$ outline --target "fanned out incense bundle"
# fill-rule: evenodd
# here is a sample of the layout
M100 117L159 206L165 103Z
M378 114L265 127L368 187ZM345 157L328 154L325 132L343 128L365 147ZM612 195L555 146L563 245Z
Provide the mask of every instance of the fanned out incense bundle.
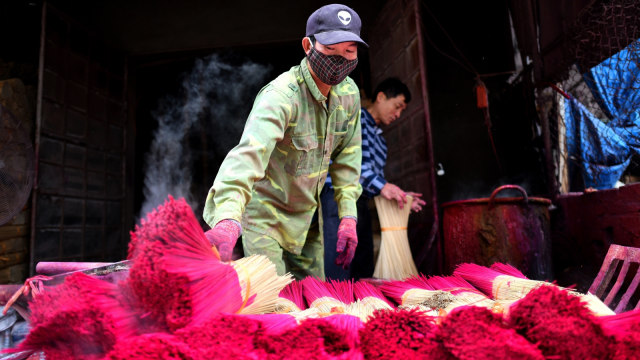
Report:
M475 306L493 309L495 305L494 301L490 299L484 294L463 279L456 276L448 276L444 277L438 276L433 276L426 281L435 289L448 292L454 296L453 300L443 308L444 314L448 313L455 308L462 306Z
M347 304L339 299L333 287L318 279L313 277L307 277L301 281L303 288L303 293L306 300L309 305L309 308L317 308L323 313L329 314L332 313L344 313Z
M490 268L484 267L479 265L466 263L458 266L454 273L464 278L500 303L506 310L514 302L524 297L531 291L541 286L552 286L560 289L567 290L554 284L544 281L533 280L526 278L523 274L512 267L504 264L495 265ZM583 294L572 290L568 290L570 295L579 297L595 315L600 316L616 314L608 307L598 298L591 293ZM508 276L506 273L513 274ZM500 269L500 271L493 270Z
M357 281L354 285L354 293L357 300L352 303L347 305L345 312L352 315L358 316L362 322L366 322L371 315L377 310L391 310L395 309L394 305L390 302L380 290L370 283L363 281Z
M274 311L279 313L283 313L298 312L303 310L307 308L304 297L303 292L302 284L299 280L294 280L289 284L282 289L279 295Z
M334 294L335 298L345 304L351 303L355 301L354 289L354 285L353 281L349 280L330 280L324 283L333 295Z
M398 209L398 203L394 200L388 200L381 196L377 196L374 198L381 227L381 243L379 253L373 276L380 279L388 279L401 280L413 275L417 275L418 272L413 259L409 245L407 231L407 227L413 199L411 196L407 196L407 202L402 209Z
M147 216L136 229L132 236L129 258L133 261L127 282L144 309L159 326L174 331L188 325L200 324L221 312L234 313L252 304L254 299L243 294L238 275L232 265L221 262L217 253L213 251L191 208L183 199L175 200L170 195L168 200Z
M462 278L491 298L497 300L517 300L522 298L532 290L544 284L546 282L527 279L504 274L495 270L480 265L469 263L463 263L456 267L453 274Z
M490 270L491 269L504 274L513 276L521 278L526 278L526 276L519 270L513 266L509 264L497 262L490 266Z
M373 285L367 282L363 281L357 281L354 285L354 294L357 299L364 304L368 305L374 310L382 309L386 309L390 310L394 308L393 304L389 301L381 291Z
M576 291L569 290L570 294L580 297L587 305L587 306L595 315L600 316L613 315L616 313L612 310L597 297L591 293L583 294ZM494 263L490 268L504 274L526 279L527 277L521 272L512 266L507 264L499 263ZM547 282L542 282L546 285L553 286L558 286Z
M183 199L177 200L170 197L168 201L152 213L141 224L133 235L130 257L133 261L129 281L135 293L152 316L173 331L187 325L201 324L219 313L261 313L274 310L280 290L293 280L290 275L278 276L274 265L264 256L252 256L230 263L221 262L217 253L210 245L191 209Z
M438 310L444 308L456 298L451 293L444 291L434 289L423 275L419 276L413 276L401 281L388 281L380 285L380 289L384 295L392 299L397 303L404 308L416 308L423 311L429 312L429 315L436 316Z
M283 288L293 281L292 275L287 273L283 276L278 276L275 265L265 255L254 255L252 256L239 259L231 263L235 270L239 279L242 290L242 297L245 299L253 298L253 302L239 310L238 313L243 314L257 314L273 312L280 299L279 295Z

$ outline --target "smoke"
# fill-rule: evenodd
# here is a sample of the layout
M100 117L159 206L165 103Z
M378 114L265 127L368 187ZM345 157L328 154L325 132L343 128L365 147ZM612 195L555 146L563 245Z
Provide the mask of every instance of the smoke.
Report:
M196 132L206 131L205 151L213 151L213 158L223 156L238 142L255 95L264 82L272 67L249 62L236 65L223 61L219 55L215 54L203 59L196 60L193 69L184 76L179 94L167 96L160 100L158 107L152 114L157 121L158 126L149 150L145 157L144 200L141 209L140 218L165 201L169 194L177 198L183 197L194 209L205 199L192 195L194 150L190 146L190 138Z

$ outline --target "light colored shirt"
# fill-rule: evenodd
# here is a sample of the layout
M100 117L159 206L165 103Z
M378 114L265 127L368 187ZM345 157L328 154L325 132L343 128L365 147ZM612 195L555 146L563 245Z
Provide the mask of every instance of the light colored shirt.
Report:
M243 228L270 236L277 240L285 250L299 255L303 247L311 220L318 205L320 193L329 171L333 179L340 217L349 216L357 217L356 201L363 190L359 182L362 155L361 148L360 101L358 86L348 77L338 85L332 87L327 97L321 94L311 75L305 57L299 66L295 66L271 82L260 91L256 98L239 144L228 153L220 168L207 197L203 219L211 226L224 219L233 219L242 223Z

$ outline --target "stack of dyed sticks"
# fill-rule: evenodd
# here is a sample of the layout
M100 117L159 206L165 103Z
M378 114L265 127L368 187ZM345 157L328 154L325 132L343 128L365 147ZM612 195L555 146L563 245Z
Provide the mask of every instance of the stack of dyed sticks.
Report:
M453 275L428 277L417 275L402 281L369 282L325 281L313 278L291 282L290 276L277 276L273 264L259 258L249 258L233 263L223 263L211 249L190 208L182 201L170 200L147 217L132 234L129 257L133 262L128 279L114 284L80 274L69 276L63 284L49 289L31 302L32 330L16 351L43 351L49 359L296 359L308 357L315 359L388 359L411 358L434 359L618 359L633 358L640 352L640 311L618 315L596 316L583 297L549 283L526 279L516 269L499 265L489 268L467 265L459 267Z

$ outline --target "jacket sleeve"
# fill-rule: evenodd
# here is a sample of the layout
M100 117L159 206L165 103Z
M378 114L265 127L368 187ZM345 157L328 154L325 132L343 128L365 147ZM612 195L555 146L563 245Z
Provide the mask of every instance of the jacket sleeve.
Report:
M352 216L357 218L357 213L356 202L362 192L362 187L359 181L361 170L362 151L361 146L362 139L360 119L360 101L358 97L352 110L352 114L349 120L349 128L348 132L343 139L342 144L334 151L331 164L329 170L335 192L334 197L338 206L338 216L341 218L345 216Z
M283 139L285 129L291 118L292 106L289 98L284 94L268 85L257 96L244 128L239 144L229 152L222 163L205 202L203 219L212 227L223 219L232 219L240 222L246 205L251 198L253 184L258 180L264 177L270 156L277 142Z

